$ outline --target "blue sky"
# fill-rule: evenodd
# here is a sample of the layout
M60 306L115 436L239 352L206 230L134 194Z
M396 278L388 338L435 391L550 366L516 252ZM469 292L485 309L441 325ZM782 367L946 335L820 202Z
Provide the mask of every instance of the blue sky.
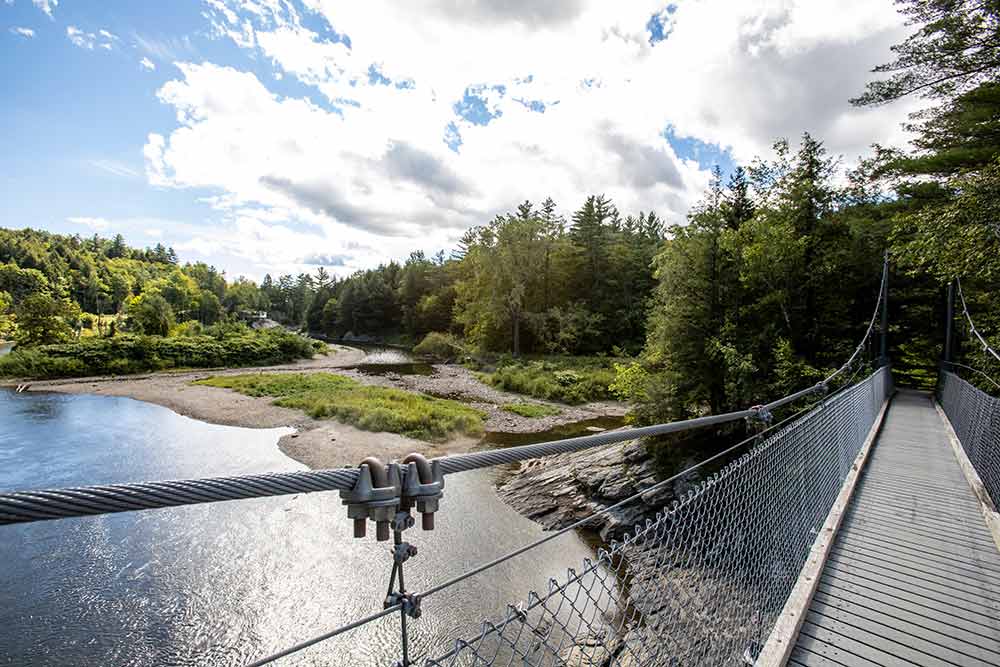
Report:
M588 194L604 192L627 214L651 209L677 223L700 194L715 163L728 172L736 162L765 151L773 138L809 130L852 159L870 142L898 139L899 108L872 114L845 103L902 33L891 3L846 2L833 17L807 3L645 2L621 8L584 0L560 3L422 0L413 3L226 0L168 2L0 0L0 78L3 82L0 225L89 235L122 233L135 245L175 245L183 259L211 261L233 275L306 270L328 261L341 273L453 244L463 230L527 199L555 198L567 216ZM825 83L807 74L817 63L825 67Z

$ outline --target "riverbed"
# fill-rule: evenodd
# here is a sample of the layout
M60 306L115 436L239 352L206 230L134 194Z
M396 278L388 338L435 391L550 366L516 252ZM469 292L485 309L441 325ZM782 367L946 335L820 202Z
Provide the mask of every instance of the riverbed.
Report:
M381 608L391 561L386 545L350 537L351 527L336 493L320 493L0 527L0 588L5 594L0 612L0 665L240 665ZM203 423L163 407L125 397L0 390L0 490L265 472L304 469L276 447L277 440L290 435L288 428L243 428ZM491 470L450 476L434 533L412 531L407 536L421 551L407 565L407 587L419 590L540 537L542 530L498 500ZM508 603L522 602L530 589L544 590L548 579L594 555L592 548L572 533L425 601L422 619L410 623L416 652L476 633L483 617L499 617ZM280 664L385 665L398 658L398 619L393 616L324 643Z

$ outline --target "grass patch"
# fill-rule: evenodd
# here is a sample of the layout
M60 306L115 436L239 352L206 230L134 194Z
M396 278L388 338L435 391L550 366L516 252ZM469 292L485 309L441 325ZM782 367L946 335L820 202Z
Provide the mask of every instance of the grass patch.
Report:
M351 378L329 373L283 374L218 376L197 381L193 384L232 389L246 395L258 397L275 397L274 405L300 409L316 419L333 418L367 431L387 431L422 440L441 441L457 433L475 435L482 432L484 414L455 401L431 397L398 389L364 385Z
M483 381L496 388L547 400L553 400L571 404L578 404L592 401L613 399L614 395L609 388L616 378L615 361L621 362L621 359L606 357L545 357L501 362L494 372L479 374Z
M562 412L557 408L551 406L540 404L519 402L503 405L502 410L525 417L531 418L535 418L558 415Z

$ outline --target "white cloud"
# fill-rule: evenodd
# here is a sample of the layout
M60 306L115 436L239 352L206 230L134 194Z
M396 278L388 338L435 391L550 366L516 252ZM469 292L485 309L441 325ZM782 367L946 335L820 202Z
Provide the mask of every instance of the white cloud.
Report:
M87 50L92 50L96 47L109 51L113 49L114 42L118 41L118 37L106 30L100 30L96 33L87 32L75 26L71 25L66 28L67 37L74 45Z
M54 9L58 6L58 0L32 0L33 5L44 12L50 19L53 18Z
M111 224L109 220L99 217L69 217L66 221L76 224L85 226L97 231L106 230Z
M12 27L9 32L29 39L35 37L35 31L32 29L24 27Z
M380 249L373 257L401 257L416 246L429 250L450 245L467 225L481 223L524 200L551 197L568 210L592 192L610 195L625 213L652 209L677 222L707 184L708 174L694 160L680 158L663 135L666 130L727 149L742 162L766 150L775 138L809 131L852 161L870 142L899 143L905 139L898 126L908 106L855 110L846 100L863 89L870 67L890 59L888 47L906 35L891 3L863 0L823 3L789 0L684 0L667 16L662 0L619 3L585 0L563 3L431 0L397 3L382 0L338 5L322 0L309 2L336 31L350 36L351 47L311 31L288 5L261 0L205 0L214 33L273 62L275 77L295 78L319 92L324 103L277 95L253 74L207 63L179 63L181 77L162 86L158 97L177 112L177 127L167 134L151 133L144 149L147 178L158 186L216 190L212 203L228 226L226 234L200 237L191 247L224 249L248 257L286 244L282 261L292 261L294 243L326 243L323 253L340 254L348 242ZM454 108L471 85L493 118L484 126L459 117ZM666 39L651 46L646 26L652 15L671 20ZM253 234L267 242L234 242L232 232ZM445 145L445 136L462 141L456 152Z
M156 65L147 57L143 57L140 61L140 66L144 69L148 71L153 71L156 69Z
M108 173L118 176L132 178L139 178L141 174L129 166L115 160L103 159L89 160L90 165Z

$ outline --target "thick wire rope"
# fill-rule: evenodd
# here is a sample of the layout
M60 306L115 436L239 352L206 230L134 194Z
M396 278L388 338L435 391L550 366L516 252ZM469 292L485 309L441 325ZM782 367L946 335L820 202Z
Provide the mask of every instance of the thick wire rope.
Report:
M977 329L968 310L961 285L960 279L956 278L956 282L961 303L964 315L969 325L971 333L976 337L981 344L984 351L989 353L998 361L1000 361L1000 354L992 348L986 340Z

